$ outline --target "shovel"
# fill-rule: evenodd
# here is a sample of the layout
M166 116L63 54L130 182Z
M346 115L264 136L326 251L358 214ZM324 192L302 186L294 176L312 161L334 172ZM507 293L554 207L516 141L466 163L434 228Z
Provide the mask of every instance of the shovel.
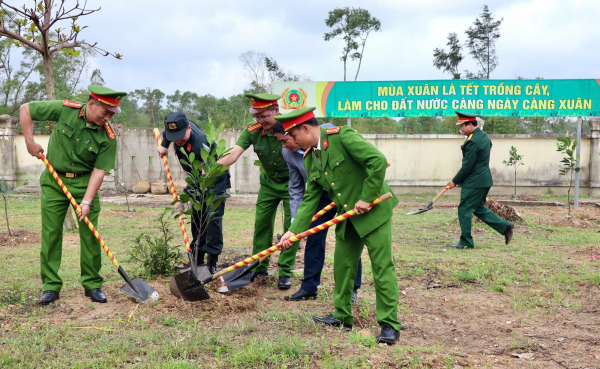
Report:
M120 289L138 301L145 303L153 302L158 300L159 294L149 285L137 277L130 279L124 270L119 264L92 223L85 216L84 220L106 253L112 261L118 272L125 281L127 283ZM66 187L44 155L41 152L38 157L43 161L50 172L74 207L77 210L81 212L81 208Z
M243 287L253 282L250 279L249 273L259 264L263 262L267 258L266 256L255 261L251 264L245 267L240 268L230 273L224 275L220 277L221 282L222 286L218 290L218 292L223 293L231 291ZM326 213L330 210L335 207L335 203L331 202L330 204L325 207L313 216L311 223ZM281 237L279 237L278 240L279 241Z
M448 185L431 201L423 208L418 210L407 213L407 215L413 215L423 213L428 211L432 209L433 204L448 190L450 189L450 186Z
M171 288L175 287L180 289L180 294L184 296L188 301L195 301L198 299L202 300L206 298L203 294L203 288L200 290L195 290L194 285L200 284L200 280L211 276L211 274L206 266L197 267L194 254L191 248L184 221L183 216L179 216L179 222L184 241L187 251L189 262L189 269L185 269L179 274L173 277L171 281ZM163 162L166 172L169 188L173 198L176 202L178 199L174 185L169 167L167 157L163 156ZM158 145L160 146L162 142L158 129L154 128L154 132ZM202 295L194 297L196 296L191 295L196 291Z
M194 297L202 296L206 299L210 298L207 291L204 289L204 285L218 279L222 276L235 270L249 265L249 264L258 260L263 257L268 256L278 250L283 246L279 243L242 261L235 264L213 275L202 280L199 285L191 285L189 290L182 290L179 285L175 286L171 282L171 293L178 297L180 296L184 299L186 299L186 295L192 292ZM350 210L325 223L319 225L288 239L290 242L294 242L328 228L333 225L337 224L356 214L355 210ZM391 193L386 193L373 201L370 205L371 207L393 197ZM202 299L190 300L193 301L197 301Z

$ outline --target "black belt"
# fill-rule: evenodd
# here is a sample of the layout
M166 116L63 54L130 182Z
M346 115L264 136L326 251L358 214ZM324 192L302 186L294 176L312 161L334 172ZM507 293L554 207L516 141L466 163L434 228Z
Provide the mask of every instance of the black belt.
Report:
M92 172L80 173L68 173L57 171L55 169L55 171L59 176L67 178L74 178L84 176L89 174Z

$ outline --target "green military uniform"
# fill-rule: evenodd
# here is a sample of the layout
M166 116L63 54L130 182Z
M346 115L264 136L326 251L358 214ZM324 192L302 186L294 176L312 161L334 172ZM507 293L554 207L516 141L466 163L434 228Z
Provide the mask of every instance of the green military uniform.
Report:
M64 184L79 204L83 200L93 168L108 170L115 168L116 149L117 145L115 133L107 122L104 126L88 125L85 120L86 104L63 100L65 101L42 101L29 103L29 109L32 119L36 121L55 121L56 125L51 135L46 156L59 175ZM49 171L45 171L40 178L41 192L42 231L41 262L41 275L44 285L42 290L59 292L63 284L58 272L61 263L63 224L70 202ZM100 288L104 279L99 274L101 266L101 245L84 222L79 222L79 231L81 246L80 264L81 270L81 283L86 290ZM88 218L96 228L101 205L97 193L93 199Z
M307 190L290 230L297 234L308 228L324 188L328 192L340 214L353 209L359 199L366 202L371 202L381 195L392 191L384 180L387 163L385 156L353 129L345 126L328 129L320 128L320 150L308 149L305 155L304 164L308 174ZM334 255L334 317L347 324L353 324L353 317L351 309L351 298L359 259L366 244L370 257L376 292L376 308L377 320L380 325L388 325L396 330L400 330L400 324L397 317L398 294L398 284L391 253L391 225L392 211L398 200L395 196L391 199L375 206L367 213L354 216L336 226L336 243Z
M487 195L493 183L489 166L490 154L492 144L487 134L479 128L475 128L467 138L461 148L463 154L462 167L452 180L457 186L461 185L461 198L458 210L458 214L461 230L461 234L459 244L467 248L474 248L474 244L471 232L471 219L473 214L490 226L500 234L504 234L509 224L509 222L503 220L484 206L485 204Z
M289 203L290 199L288 187L289 177L289 170L282 154L282 146L275 135L263 129L260 123L254 123L244 129L236 144L245 150L252 145L262 165L263 169L260 174L260 187L257 200L253 241L253 254L263 251L273 245L274 224L278 205L283 201L284 209L284 234L288 229L291 222L291 215ZM280 253L278 260L279 276L291 276L295 261L298 243L295 243L293 247ZM257 96L276 101L279 97L278 95L266 94L255 95L247 93L246 97ZM268 266L269 262L263 262L253 270L257 273L264 272Z

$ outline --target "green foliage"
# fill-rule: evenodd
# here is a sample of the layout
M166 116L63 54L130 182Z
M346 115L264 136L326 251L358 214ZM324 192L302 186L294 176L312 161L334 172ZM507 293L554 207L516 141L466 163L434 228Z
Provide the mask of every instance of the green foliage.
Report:
M504 164L508 166L513 166L514 168L514 178L515 182L514 187L514 197L516 197L517 181L517 169L519 165L524 165L523 159L523 155L519 155L517 152L517 149L513 146L512 145L509 151L509 159L508 161L504 160L503 163Z
M489 10L487 5L483 5L483 12L480 14L481 18L477 18L471 27L466 30L467 39L466 46L470 51L471 56L476 60L480 68L479 72L473 73L467 72L467 78L472 79L489 79L491 72L498 66L498 59L496 55L495 41L500 37L499 27L504 19L494 20L493 14Z
M379 32L381 28L381 24L380 20L372 16L367 9L343 7L345 8L336 8L329 12L328 18L325 20L325 24L333 30L324 34L324 39L328 41L336 38L340 38L344 40L344 46L340 60L344 63L344 81L346 81L347 60L349 56L353 60L359 60L359 64L356 73L355 80L357 80L364 52L365 45L370 32Z
M568 137L568 131L564 137L557 137L557 151L565 155L561 161L562 165L562 169L559 169L559 174L566 177L569 181L569 185L567 197L568 211L568 218L570 218L570 193L576 173L580 172L580 167L577 166L577 163L580 159L578 155L574 156L575 151L577 147L577 140L572 140Z
M214 185L217 179L226 173L229 168L217 163L217 160L221 158L228 153L231 149L226 149L226 143L224 139L219 140L218 137L224 128L222 124L217 130L210 119L208 123L205 127L205 130L209 146L204 146L201 150L201 158L197 158L193 152L188 155L186 151L181 147L181 151L186 157L180 160L183 164L192 167L193 169L186 180L190 188L186 193L182 192L179 199L184 202L192 202L193 209L184 210L184 214L191 216L194 210L200 213L200 224L194 225L203 233L208 223L216 218L216 211L223 201L230 197L229 193L216 194Z
M168 211L164 210L158 218L160 225L160 231L161 235L153 237L146 233L142 233L135 237L134 245L129 252L130 258L135 261L142 264L146 278L154 278L160 276L168 276L174 274L173 265L177 263L181 258L181 254L179 251L179 246L172 244L175 235L169 230L168 221L165 217Z
M438 69L443 69L443 71L451 74L453 79L460 79L461 77L458 67L463 58L462 51L462 47L456 33L449 33L447 45L450 49L446 52L444 49L438 48L434 49L434 66Z

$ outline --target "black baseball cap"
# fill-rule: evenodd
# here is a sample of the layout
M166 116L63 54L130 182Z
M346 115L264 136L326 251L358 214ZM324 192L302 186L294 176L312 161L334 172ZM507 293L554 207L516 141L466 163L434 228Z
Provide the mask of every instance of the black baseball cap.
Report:
M182 139L185 135L187 127L191 124L184 112L171 112L166 115L164 122L165 128L165 136L168 141L174 142Z

